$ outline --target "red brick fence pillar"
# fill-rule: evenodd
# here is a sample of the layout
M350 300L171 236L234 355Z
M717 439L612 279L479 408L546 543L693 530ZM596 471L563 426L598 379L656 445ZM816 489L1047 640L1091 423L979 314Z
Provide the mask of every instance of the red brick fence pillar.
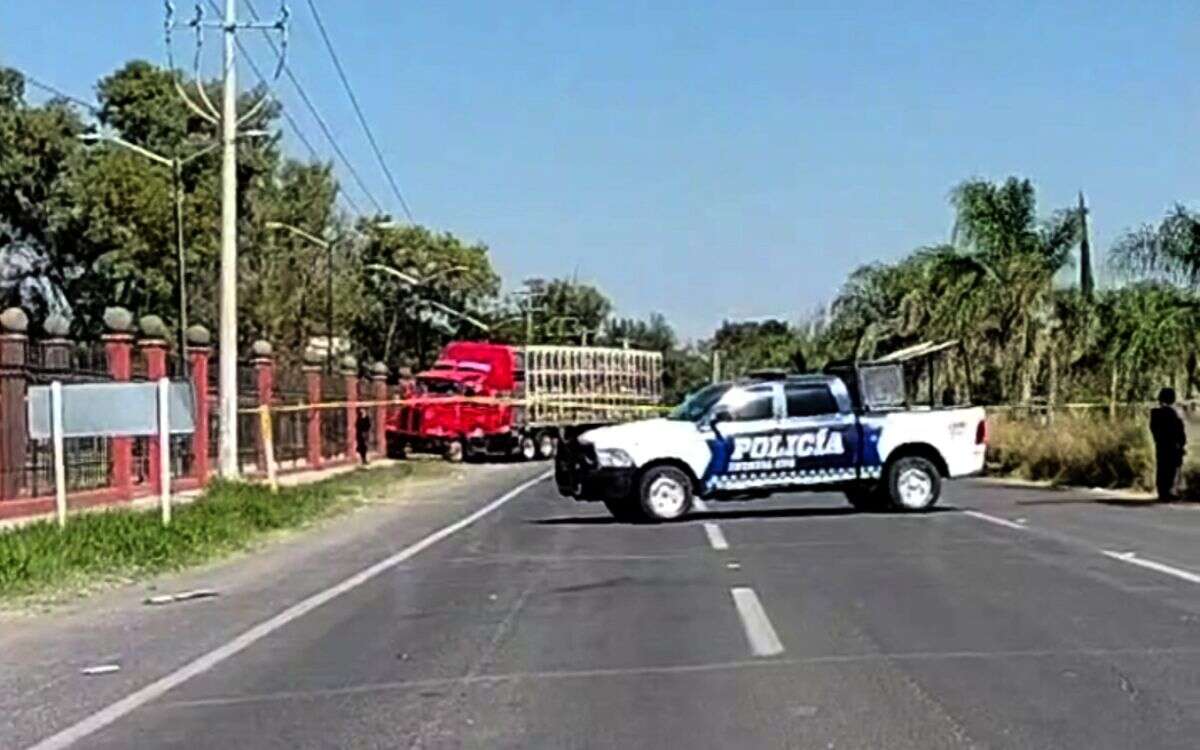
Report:
M209 444L209 426L210 404L208 396L208 371L211 353L209 330L202 326L194 325L188 328L186 333L189 370L195 401L195 430L192 437L193 471L196 478L203 484L207 482L210 467Z
M321 410L314 407L308 410L307 431L307 464L309 469L315 469L320 467L322 463L321 428ZM306 383L307 399L310 404L319 404L322 400L321 376L323 367L319 364L307 364L303 367Z
M22 485L22 470L25 464L27 432L25 399L26 395L27 315L18 308L9 308L0 314L0 501L16 497L20 493Z
M345 387L346 441L346 458L351 461L355 460L357 448L356 431L357 412L359 400L358 362L355 357L348 355L341 360L341 374L343 378Z
M264 340L259 340L252 343L252 364L254 368L258 405L272 405L274 398L274 388L275 366L273 355L273 349L270 343ZM261 431L261 423L256 423L255 433L258 437L256 454L258 469L265 474L268 470L265 441Z
M146 315L138 322L144 338L138 341L140 351L144 362L147 380L153 383L168 376L167 357L169 344L168 339L169 332L161 319L154 315ZM148 463L149 483L155 493L161 491L161 463L165 461L169 463L171 459L170 455L161 456L160 445L157 435L148 439Z
M372 367L371 378L373 392L372 397L377 403L374 409L373 423L376 447L378 454L382 456L386 456L386 445L385 424L387 416L387 407L384 403L388 398L388 390L387 386L388 368L384 363L378 362Z
M104 314L104 321L109 332L102 337L105 347L108 371L112 380L122 382L131 380L131 357L134 339L132 315L128 311L118 307L107 308ZM111 466L110 483L119 498L128 499L132 494L132 438L120 437L111 439Z

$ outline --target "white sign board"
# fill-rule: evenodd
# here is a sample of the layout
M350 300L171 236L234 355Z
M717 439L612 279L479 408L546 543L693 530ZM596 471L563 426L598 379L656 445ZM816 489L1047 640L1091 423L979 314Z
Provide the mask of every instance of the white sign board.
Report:
M62 384L62 436L66 438L95 436L118 437L152 435L159 433L158 384L153 382L103 382L105 383ZM195 431L195 404L192 383L184 381L170 383L168 389L169 433L174 434L189 434ZM28 392L28 428L31 439L48 439L52 437L50 386L32 386Z

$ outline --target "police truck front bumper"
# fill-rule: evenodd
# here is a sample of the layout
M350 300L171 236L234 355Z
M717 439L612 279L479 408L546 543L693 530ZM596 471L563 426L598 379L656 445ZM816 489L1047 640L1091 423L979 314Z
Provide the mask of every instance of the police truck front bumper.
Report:
M556 456L555 479L560 494L581 501L619 500L629 497L633 492L636 470L632 467L602 467L598 465L594 448L590 444L569 440L562 443Z

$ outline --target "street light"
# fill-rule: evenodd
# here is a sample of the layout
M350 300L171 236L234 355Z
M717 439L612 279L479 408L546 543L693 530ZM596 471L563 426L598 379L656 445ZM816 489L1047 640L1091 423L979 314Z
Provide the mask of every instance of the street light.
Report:
M183 158L177 156L168 158L111 133L102 133L93 131L79 135L79 140L89 144L104 142L118 146L171 169L177 256L177 291L179 311L179 324L178 329L181 372L186 379L188 372L186 332L187 326L186 261L184 242L183 217L183 196L181 174L183 166L215 150L221 144L214 142ZM251 130L239 134L244 138L269 137L269 131Z
M326 323L326 374L330 373L334 348L333 325L333 253L335 241L327 241L298 227L278 221L267 221L264 226L269 229L286 231L307 241L317 246L325 251L327 256Z
M365 264L364 268L390 275L413 287L421 287L425 286L434 279L450 273L471 270L467 265L457 265L436 271L422 279L384 264L376 263ZM418 296L417 300L421 303L444 313L472 324L486 333L490 333L491 328L485 323L467 314L436 301L423 296ZM387 344L385 348L385 360L389 348L399 313L398 308L392 324L389 330ZM418 357L423 357L421 330L418 326Z

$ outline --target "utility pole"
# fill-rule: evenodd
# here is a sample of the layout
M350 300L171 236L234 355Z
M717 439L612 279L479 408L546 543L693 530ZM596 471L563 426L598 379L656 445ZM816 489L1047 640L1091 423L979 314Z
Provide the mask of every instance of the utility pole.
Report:
M237 186L236 165L237 99L235 53L236 31L236 0L226 0L223 28L224 45L222 127L222 201L219 345L219 474L228 479L238 478L240 472L237 409L238 404L237 387Z
M239 29L275 30L282 36L276 79L284 68L289 13L286 0L280 0L279 18L271 23L237 23L236 0L226 0L223 20L204 21L204 5L197 0L195 17L189 22L176 23L174 1L166 0L166 43L169 69L174 73L171 35L174 28L184 26L195 32L196 41L195 68L193 72L196 100L188 94L179 80L174 81L176 90L192 112L207 122L221 125L222 171L222 208L220 268L219 343L219 472L224 478L235 479L240 475L237 414L238 399L237 386L237 144L239 126L262 110L266 97L261 98L240 119L237 110L237 79L235 62L236 34ZM224 42L222 107L218 112L205 91L200 65L204 28L220 29ZM215 11L215 0L209 0Z

